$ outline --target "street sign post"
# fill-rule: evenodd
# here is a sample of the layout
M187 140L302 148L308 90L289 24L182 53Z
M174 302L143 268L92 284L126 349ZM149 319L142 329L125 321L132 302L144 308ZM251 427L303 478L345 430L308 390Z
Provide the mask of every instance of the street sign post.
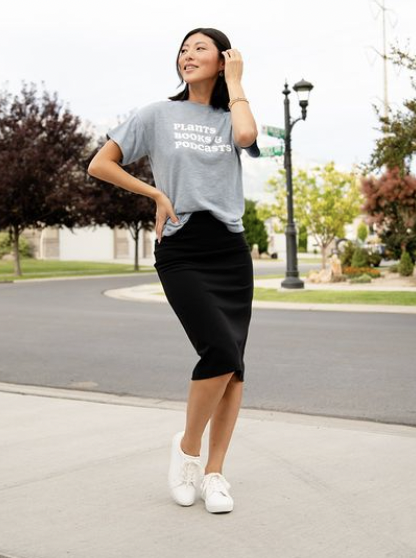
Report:
M284 152L284 149L283 145L281 146L272 146L260 148L260 157L267 157L282 156Z
M263 134L273 137L284 139L285 137L285 130L277 127L271 126L267 126L263 125L261 129Z

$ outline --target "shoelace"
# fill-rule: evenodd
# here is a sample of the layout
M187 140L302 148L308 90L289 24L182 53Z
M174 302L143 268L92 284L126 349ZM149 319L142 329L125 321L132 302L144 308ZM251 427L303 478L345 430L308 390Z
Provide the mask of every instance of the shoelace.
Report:
M182 479L184 483L188 485L193 484L195 485L197 482L201 472L201 466L197 461L186 460L182 468Z
M225 496L229 496L228 491L227 481L223 477L218 474L214 474L208 477L205 481L204 486L205 484L205 492L220 492Z

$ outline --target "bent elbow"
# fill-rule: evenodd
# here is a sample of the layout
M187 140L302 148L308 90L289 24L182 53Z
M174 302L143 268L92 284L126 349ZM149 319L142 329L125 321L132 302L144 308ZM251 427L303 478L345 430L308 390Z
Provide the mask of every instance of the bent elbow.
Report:
M250 147L256 140L258 135L257 129L252 129L254 130L248 130L238 134L235 138L235 142L242 148Z
M97 177L98 168L96 163L93 161L91 161L87 169L87 172L90 176Z

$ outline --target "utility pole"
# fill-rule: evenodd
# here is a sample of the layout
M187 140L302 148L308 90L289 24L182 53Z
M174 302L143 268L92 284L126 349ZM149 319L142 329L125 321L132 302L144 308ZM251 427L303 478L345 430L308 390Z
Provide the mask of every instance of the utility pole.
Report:
M383 59L384 81L383 79L384 85L384 115L386 119L388 115L388 88L387 65L387 51L386 28L386 15L385 0L381 0L383 4L380 6L382 10L383 32L383 53L382 55Z
M384 117L387 118L389 110L388 91L388 68L387 63L389 58L387 54L387 34L386 15L387 11L393 11L385 6L385 0L371 0L376 4L380 10L375 16L377 19L381 10L382 18L382 52L380 52L375 48L373 46L373 50L382 58L383 62L383 97ZM397 21L394 25L390 22L393 27L396 25Z

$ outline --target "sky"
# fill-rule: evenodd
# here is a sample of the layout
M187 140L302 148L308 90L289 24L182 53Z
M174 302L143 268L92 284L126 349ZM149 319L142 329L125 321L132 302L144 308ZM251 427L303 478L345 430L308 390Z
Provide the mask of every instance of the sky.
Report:
M19 92L23 81L36 83L40 92L44 86L49 92L57 92L59 99L88 125L101 134L127 116L131 110L168 97L179 91L175 63L177 51L185 34L195 27L216 27L227 34L233 47L240 51L244 61L243 86L259 128L263 125L284 127L283 90L286 79L290 87L303 78L315 85L310 95L307 119L296 124L292 134L293 158L300 162L324 164L331 161L348 171L353 165L368 161L379 131L373 104L381 107L383 96L383 67L381 58L375 51L382 51L382 26L381 11L377 4L384 0L220 0L150 0L58 0L14 0L2 3L0 15L0 87L14 94ZM387 45L410 46L410 51L416 54L416 46L412 36L416 14L416 0L385 0L387 11ZM400 109L404 99L414 96L408 72L388 64L389 103L394 110ZM245 161L246 179L249 189L273 171L279 161L268 159ZM301 116L295 91L290 96L292 118ZM260 134L258 141L260 146L270 145L274 140Z

